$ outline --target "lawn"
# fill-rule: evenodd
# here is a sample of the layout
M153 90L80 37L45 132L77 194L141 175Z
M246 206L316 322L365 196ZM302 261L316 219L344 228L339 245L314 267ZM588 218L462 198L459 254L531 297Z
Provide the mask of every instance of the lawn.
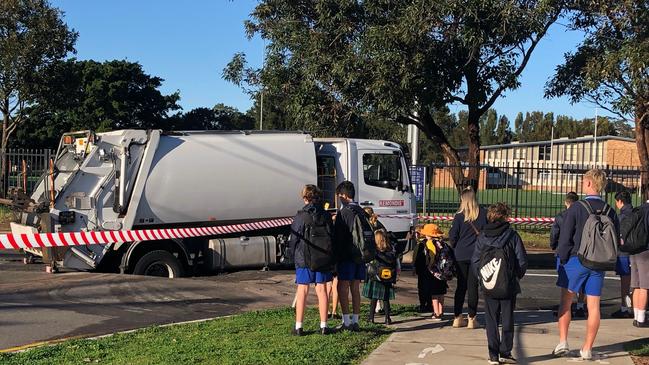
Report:
M304 329L312 334L302 337L295 337L289 334L294 322L294 315L291 308L251 312L230 317L211 320L206 322L165 327L154 327L95 340L73 340L50 346L42 347L16 354L0 354L0 363L9 365L68 364L98 363L105 364L251 364L358 364L387 338L390 332L385 326L361 323L362 331L357 333L343 332L325 336L315 333L319 324L316 309L309 309Z
M635 357L633 359L635 364L642 365L649 364L649 337L629 342L624 345L625 350Z

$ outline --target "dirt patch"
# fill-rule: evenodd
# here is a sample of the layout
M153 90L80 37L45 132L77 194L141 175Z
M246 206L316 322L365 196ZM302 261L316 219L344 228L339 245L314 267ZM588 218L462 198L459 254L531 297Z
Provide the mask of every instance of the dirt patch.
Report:
M635 365L649 365L649 356L640 356L642 357L637 356L633 356L631 357Z

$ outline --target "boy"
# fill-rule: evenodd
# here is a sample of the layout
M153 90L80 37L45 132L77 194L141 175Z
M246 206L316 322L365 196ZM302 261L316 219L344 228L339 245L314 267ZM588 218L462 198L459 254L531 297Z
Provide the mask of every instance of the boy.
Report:
M555 216L553 226L552 224L550 235L550 246L552 250L556 252L560 233L566 211L570 208L571 205L579 200L579 196L574 192L570 192L565 195L564 204L566 209ZM580 291L577 297L577 302L576 309L574 313L574 317L585 318L584 294ZM556 254L556 266L558 274L557 287L559 283L566 280L565 275L565 270L561 264L558 254ZM563 297L565 289L561 287L561 297Z
M628 254L620 250L618 254L615 271L620 278L620 292L621 304L619 310L611 314L611 317L616 318L633 318L633 314L630 309L630 301L629 297L631 277L631 270L630 259ZM618 218L620 222L621 222L632 213L633 207L631 203L631 194L627 191L620 191L615 196L615 203L616 207L619 211Z
M566 212L558 243L557 252L566 273L565 277L557 284L562 288L567 289L563 293L559 309L559 318L558 322L560 341L553 351L554 356L566 356L570 352L567 340L568 336L568 330L571 320L571 313L570 309L574 294L582 290L586 295L586 301L589 313L587 321L587 331L585 341L580 351L581 358L585 360L592 360L592 349L600 324L600 300L604 279L604 271L590 269L582 265L577 256L579 249L584 228L589 215L589 209L583 204L587 204L593 212L605 212L615 225L614 235L619 236L619 223L616 213L600 196L606 185L607 179L605 173L598 169L593 169L586 172L583 177L582 186L583 193L585 194L584 203L573 204Z
M342 203L342 207L337 214L334 226L334 250L336 254L337 263L338 285L338 291L343 318L343 329L354 331L359 331L360 299L360 281L365 279L366 273L366 268L364 263L354 261L356 248L352 236L352 231L356 216L366 219L366 214L360 206L353 201L355 196L355 189L354 184L348 181L344 181L337 186L336 190L336 194ZM349 314L349 299L347 294L351 291L352 298L352 315Z
M646 310L648 302L649 282L649 250L644 251L630 256L631 270L631 281L630 285L633 290L633 295L634 319L633 326L643 328L649 328L649 321L646 317ZM643 213L643 223L648 230L649 228L649 201L641 205Z
M519 281L525 274L527 267L527 255L521 239L517 232L510 227L508 220L511 210L505 203L498 203L489 207L487 214L487 222L478 238L472 258L473 267L476 275L483 284L485 279L482 267L491 265L494 261L497 268L490 280L500 279L499 270L509 270L508 275L510 281L506 284L509 288L504 296L492 297L489 291L484 290L486 330L488 342L489 364L497 364L502 363L515 364L516 360L512 355L514 331L514 311L517 295L521 292ZM499 248L510 254L504 256L509 258L503 265L503 259L492 259L488 264L481 266L482 257L485 251L490 247ZM500 336L498 328L502 318L502 339ZM488 285L484 284L483 289Z

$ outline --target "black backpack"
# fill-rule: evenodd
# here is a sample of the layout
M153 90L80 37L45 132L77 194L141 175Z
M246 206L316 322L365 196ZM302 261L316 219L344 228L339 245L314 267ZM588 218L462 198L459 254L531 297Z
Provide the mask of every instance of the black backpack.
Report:
M509 241L502 247L498 247L488 246L484 247L481 253L477 269L478 273L478 279L485 296L495 299L508 299L512 297L514 289L515 272L515 254Z
M386 252L381 254L377 254L374 260L369 265L370 269L368 277L374 275L374 280L384 283L396 283L396 255L392 252Z
M376 256L376 244L374 236L374 232L369 222L367 215L361 208L355 209L348 205L346 207L354 212L355 218L351 230L352 239L354 246L353 254L354 262L358 263L358 264L371 262Z
M644 218L645 210L639 207L633 209L631 213L620 222L620 230L621 240L619 248L622 251L632 255L646 251L648 248L648 236Z
M312 271L323 272L329 272L333 269L334 259L332 236L332 231L329 217L327 212L321 211L307 212L302 213L304 217L304 231L303 240L305 244L304 249L304 257L306 266Z

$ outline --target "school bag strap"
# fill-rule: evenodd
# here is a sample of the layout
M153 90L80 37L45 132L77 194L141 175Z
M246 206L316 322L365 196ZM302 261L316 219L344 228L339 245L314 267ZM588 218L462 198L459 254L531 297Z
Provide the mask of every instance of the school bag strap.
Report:
M579 203L586 208L589 214L604 215L608 215L610 211L611 207L608 203L604 202L604 207L602 210L594 211L591 205L585 200L579 200Z
M480 235L480 231L475 227L477 226L475 226L473 221L470 221L468 222L471 227L473 230L476 236L479 236Z

